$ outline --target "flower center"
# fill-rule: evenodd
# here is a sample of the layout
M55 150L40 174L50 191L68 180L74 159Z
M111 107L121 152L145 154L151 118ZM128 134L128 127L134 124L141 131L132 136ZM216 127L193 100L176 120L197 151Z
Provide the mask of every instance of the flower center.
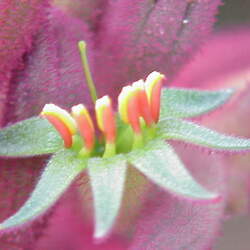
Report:
M112 106L112 102L109 96L104 96L98 99L96 89L90 71L87 58L86 47L86 43L82 41L78 43L87 83L91 97L95 106L96 119L98 128L102 133L103 137L97 138L95 131L95 127L92 119L86 107L82 104L75 105L71 109L71 114L67 111L53 104L46 104L40 114L47 119L55 128L63 139L65 147L78 151L80 157L88 157L96 155L100 155L104 157L109 157L113 156L117 153L124 152L129 152L130 150L142 147L146 141L154 136L155 124L159 121L160 107L160 98L162 86L162 82L165 76L157 72L153 72L149 74L145 81L141 80L135 82L123 88L118 98L118 114L115 113Z

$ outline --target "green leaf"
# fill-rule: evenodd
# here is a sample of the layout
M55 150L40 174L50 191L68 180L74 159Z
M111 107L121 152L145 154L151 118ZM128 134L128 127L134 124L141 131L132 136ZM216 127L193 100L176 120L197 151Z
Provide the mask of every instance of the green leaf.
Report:
M6 229L18 226L31 220L35 218L44 212L55 203L62 193L66 190L77 175L83 170L86 165L84 161L80 159L76 158L76 156L72 151L68 150L62 150L54 155L49 162L41 176L33 192L29 198L23 206L12 216L0 224L0 229Z
M122 198L126 173L127 166L126 161L121 155L117 155L117 156L109 158L94 158L89 160L88 167L88 171L90 178L94 200L95 220L95 232L94 237L99 238L104 237L111 229L114 223L119 211L122 202Z
M183 89L169 88L165 88L162 93L161 106L161 112L160 117L161 120L166 118L173 117L183 118L188 117L192 117L200 115L215 109L220 106L224 104L231 96L233 92L232 88L219 91L207 91Z
M63 148L63 142L61 138L57 132L51 124L45 119L37 117L35 117L22 121L10 126L0 130L0 156L28 156L46 154L55 152L62 148Z
M219 196L206 190L200 185L196 182L189 172L185 168L185 167L176 154L171 146L161 140L154 140L147 144L143 149L132 152L128 155L128 161L133 165L146 176L154 182L160 186L168 190L172 193L180 195L188 198L202 200L209 200L214 201Z
M224 135L210 129L201 126L191 122L179 119L170 118L161 121L158 125L159 130L158 132L161 138L168 139L181 140L186 142L195 144L214 149L228 150L233 151L237 151L250 149L250 139L244 139L231 136Z

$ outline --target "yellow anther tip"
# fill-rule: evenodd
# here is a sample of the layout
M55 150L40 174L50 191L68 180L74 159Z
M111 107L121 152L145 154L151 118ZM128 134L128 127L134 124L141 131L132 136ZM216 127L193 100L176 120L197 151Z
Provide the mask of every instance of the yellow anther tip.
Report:
M144 88L145 83L142 79L140 80L139 80L133 83L132 86L135 90L143 90Z
M145 83L145 87L148 98L150 99L152 92L153 89L155 85L159 83L159 82L165 78L166 77L162 74L158 72L155 71L151 73L147 76Z
M98 109L102 107L105 107L110 106L111 102L111 100L109 96L106 95L104 96L103 97L96 100L96 108Z
M96 115L98 127L99 127L102 132L104 130L103 117L103 110L106 108L111 106L111 101L110 97L106 95L101 98L97 99L95 105Z
M154 80L162 79L166 77L162 74L156 71L154 71L150 73L147 77L147 79Z
M82 104L77 104L79 105L76 105L71 108L72 114L77 115L81 115L86 113L87 111L86 107Z
M76 124L74 120L69 113L65 110L61 108L54 104L46 104L43 109L41 113L41 115L51 115L58 118L59 119L67 126L71 134L75 134L76 132Z
M135 93L136 88L129 85L130 86L127 86L123 87L121 92L118 97L118 109L121 119L126 123L128 123L128 113L127 108L130 97L134 95Z
M51 103L52 104L45 104L45 106L43 108L41 113L44 114L54 112L60 112L61 108L57 106L56 105Z

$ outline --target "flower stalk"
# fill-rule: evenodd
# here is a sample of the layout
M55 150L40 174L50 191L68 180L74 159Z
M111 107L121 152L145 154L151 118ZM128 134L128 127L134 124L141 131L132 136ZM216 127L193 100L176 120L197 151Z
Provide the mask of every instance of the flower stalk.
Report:
M83 69L85 74L86 80L89 90L93 102L95 105L95 103L98 98L97 92L92 76L89 65L87 57L87 45L85 41L79 41L78 46L80 53L83 66Z

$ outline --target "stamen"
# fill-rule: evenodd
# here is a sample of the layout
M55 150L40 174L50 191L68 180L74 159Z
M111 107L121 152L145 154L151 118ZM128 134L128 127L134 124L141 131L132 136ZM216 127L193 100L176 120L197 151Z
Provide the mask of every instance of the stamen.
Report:
M82 62L85 75L87 83L92 100L94 104L98 98L97 92L95 86L91 73L89 66L87 57L87 53L86 49L87 45L85 41L79 41L78 45L80 52Z
M135 88L131 86L127 86L123 88L118 98L118 108L120 115L121 119L126 123L131 125L135 133L141 133L140 122L140 115L138 103L138 95L139 91Z
M96 101L96 105L95 106L97 123L100 130L104 133L106 141L105 150L103 157L109 157L115 155L116 148L115 150L116 129L115 118L111 103L111 99L107 96L104 96Z
M134 85L136 86L127 86L123 88L118 98L118 107L121 118L124 122L130 124L134 132L134 139L132 149L136 149L142 147L143 145L143 137L141 131L140 119L141 113L142 112L139 106L140 102L139 97L140 91L139 86Z
M72 147L72 137L76 132L76 127L74 121L70 115L66 110L64 110L53 104L46 104L43 109L41 113L41 116L45 117L55 128L57 130L64 141L64 145L67 149L68 148Z
M139 91L135 90L134 89L134 94L130 96L129 100L128 101L127 107L128 117L129 122L131 125L133 129L136 134L141 134L140 117L139 105L138 101L138 97Z
M148 75L148 76L145 83L146 91L148 99L150 106L151 113L153 118L154 122L157 123L159 119L160 110L161 92L162 86L162 82L165 77L165 76L157 72L153 72Z
M43 109L41 113L41 115L51 115L57 117L67 126L72 135L74 135L75 134L77 130L75 121L74 120L69 113L65 110L53 104L46 104Z
M82 154L84 150L84 155L88 156L91 152L93 150L95 139L95 135L94 126L92 120L88 111L83 104L78 104L80 105L73 106L72 109L72 115L74 118L77 124L80 134L83 139L85 145L85 149L83 149Z
M140 115L145 121L148 127L152 127L151 126L154 122L152 117L150 108L149 103L144 86L144 81L142 80L138 80L140 81L134 82L132 86L138 91L138 104Z

